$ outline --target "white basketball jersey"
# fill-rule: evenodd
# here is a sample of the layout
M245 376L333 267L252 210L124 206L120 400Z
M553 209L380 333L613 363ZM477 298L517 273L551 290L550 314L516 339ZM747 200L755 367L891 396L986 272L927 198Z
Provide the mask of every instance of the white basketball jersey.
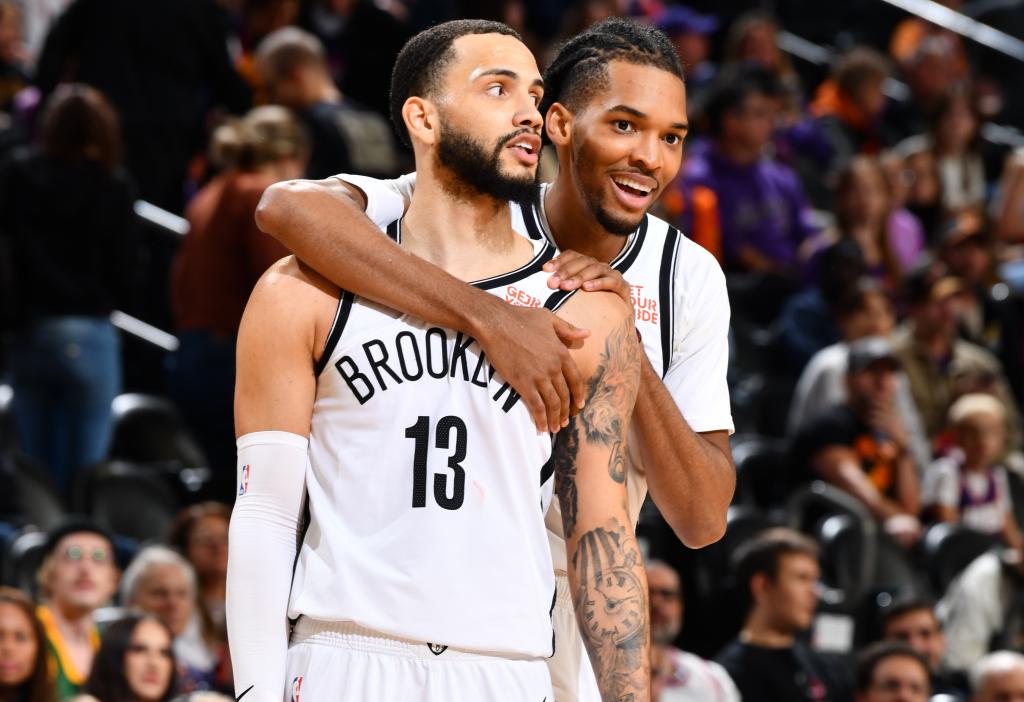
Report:
M546 657L553 654L552 610L556 591L544 517L553 492L550 470L551 435L538 432L524 403L491 367L474 338L425 323L343 291L330 335L318 367L307 471L309 523L298 555L288 616L352 622L390 636L462 649L519 657ZM551 293L542 266L556 249L544 238L534 240L535 257L521 269L474 284L516 305L543 307ZM398 222L387 230L400 243Z
M626 237L624 248L610 264L630 282L634 307L636 327L640 334L643 348L655 370L662 376L668 371L673 346L676 264L682 237L677 229L657 217L647 214L635 231ZM647 493L647 480L641 468L634 441L628 443L628 468L626 474L629 516L635 525ZM513 205L513 225L519 231L528 233L531 239L541 237L556 245L545 224L542 207L524 208ZM556 499L546 518L550 535L553 560L556 570L566 572L566 551L559 503ZM561 292L550 297L547 304L553 307L561 303L569 293ZM543 189L538 202L543 202Z

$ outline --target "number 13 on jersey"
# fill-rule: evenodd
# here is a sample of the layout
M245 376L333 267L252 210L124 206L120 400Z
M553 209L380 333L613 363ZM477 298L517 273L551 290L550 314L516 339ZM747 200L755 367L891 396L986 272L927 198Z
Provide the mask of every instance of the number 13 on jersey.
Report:
M434 447L450 452L447 459L447 465L452 473L453 486L449 497L449 476L439 472L434 475L434 501L441 507L448 510L457 510L463 505L465 492L465 471L461 463L466 458L467 429L463 420L456 416L444 416L437 421L434 433ZM405 437L414 441L412 508L425 508L427 499L427 467L431 436L431 416L419 416L414 424L406 428Z

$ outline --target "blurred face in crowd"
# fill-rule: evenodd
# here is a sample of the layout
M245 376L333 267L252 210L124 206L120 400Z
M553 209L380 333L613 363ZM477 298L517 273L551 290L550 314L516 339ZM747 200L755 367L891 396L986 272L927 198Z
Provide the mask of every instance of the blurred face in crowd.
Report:
M930 681L928 672L917 659L904 655L891 655L879 662L876 666L870 683L866 691L857 694L857 702L927 702L930 694Z
M882 114L886 107L887 99L883 91L883 79L873 78L860 84L852 96L851 96L856 105L867 115L873 118Z
M781 56L777 44L777 28L771 22L761 22L751 26L749 30L740 43L738 60L755 63L772 71L777 71L780 66Z
M810 629L818 602L818 583L820 572L817 560L807 555L794 553L780 556L776 577L772 579L760 572L753 577L751 586L756 606L762 610L776 631L789 635Z
M701 64L707 59L710 49L709 39L701 33L690 31L685 31L674 35L672 40L678 54L683 61L685 70L687 74L695 67Z
M192 564L200 580L226 577L229 521L218 515L208 515L198 519L188 538L186 557Z
M957 443L964 453L965 464L969 467L983 469L992 465L1003 453L1006 441L1006 423L1003 418L989 412L976 412L962 419L956 426L956 435Z
M158 564L152 566L141 576L136 588L133 604L143 611L155 615L167 625L175 636L180 636L185 629L192 614L194 593L189 577L181 567L173 564Z
M941 198L941 185L933 156L929 150L923 150L907 155L903 176L907 185L907 202L912 205L928 205L936 203Z
M682 143L687 131L685 86L675 74L652 66L637 65L624 61L613 61L608 64L608 87L594 94L586 105L579 106L573 114L559 104L552 107L548 116L548 132L562 154L565 148L569 149L568 163L575 183L597 221L609 232L626 236L639 225L647 211L677 174L682 161Z
M992 253L982 236L969 236L960 241L942 248L942 259L952 273L970 284L985 284L992 266Z
M870 336L887 337L893 330L895 326L895 318L892 306L885 294L880 290L874 290L864 295L863 302L858 308L838 320L844 339L850 341Z
M878 227L887 215L890 207L888 185L881 167L871 161L861 160L853 166L849 176L844 183L845 187L838 193L838 213L841 220L854 226L862 224Z
M951 340L955 336L960 303L958 296L958 292L950 288L946 290L940 290L933 294L931 299L918 303L910 308L910 315L913 321L916 334L924 338L938 337Z
M722 118L721 140L744 147L748 151L758 154L769 144L773 133L775 116L778 108L777 101L762 93L751 93L739 108L724 114Z
M109 542L100 535L89 532L71 533L60 540L44 565L43 585L48 594L49 601L68 616L84 616L106 603L115 592L118 580L118 572L114 562L114 556Z
M949 105L939 119L936 126L936 142L943 151L954 153L958 153L968 148L978 129L978 122L966 95L958 95Z
M423 104L432 104L440 118L436 131L422 133L424 139L435 139L433 153L442 180L450 191L458 194L468 187L499 200L525 200L534 195L540 144L539 132L542 122L537 106L543 94L541 77L533 56L524 44L513 37L495 34L461 36L452 44L456 57L445 72L444 94L431 101L423 99Z
M140 702L155 702L163 698L170 683L174 664L171 639L163 626L153 620L143 619L135 628L128 648L125 654L124 671L128 687Z
M670 645L678 636L681 630L683 611L683 603L678 575L672 569L659 565L647 569L651 615L651 641L658 645Z
M972 702L1024 702L1024 667L1017 666L1010 668L991 672L983 678Z
M927 105L932 104L946 94L953 82L955 76L954 67L950 56L945 52L929 51L913 60L908 75L911 88L915 98Z
M11 687L22 684L32 675L40 643L36 638L33 623L22 609L16 605L6 602L0 604L0 687Z
M900 640L927 658L932 671L938 671L945 653L946 643L937 619L931 609L923 608L909 611L888 621L885 626L884 638L890 640Z
M889 406L894 402L897 382L896 368L891 362L884 360L874 362L864 370L847 375L847 383L849 402L854 411L862 414L873 407L884 407Z

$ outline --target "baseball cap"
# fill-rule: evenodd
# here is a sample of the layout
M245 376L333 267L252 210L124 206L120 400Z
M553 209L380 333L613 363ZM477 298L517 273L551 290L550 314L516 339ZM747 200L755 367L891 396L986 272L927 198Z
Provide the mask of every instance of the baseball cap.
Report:
M81 533L92 533L104 538L110 546L112 554L116 551L113 536L105 529L83 515L71 515L48 531L44 549L44 556L48 556L54 551L61 540L70 534Z
M935 260L928 260L913 268L905 275L904 286L906 301L910 304L918 304L945 299L963 291L963 285L960 279L951 275L945 265Z
M670 35L685 33L710 34L717 30L720 21L714 16L700 14L688 6L682 5L676 5L665 9L655 18L655 25L661 30Z
M877 363L884 362L894 370L901 367L901 363L888 340L878 336L859 339L850 344L847 365L847 373L850 374L862 372Z

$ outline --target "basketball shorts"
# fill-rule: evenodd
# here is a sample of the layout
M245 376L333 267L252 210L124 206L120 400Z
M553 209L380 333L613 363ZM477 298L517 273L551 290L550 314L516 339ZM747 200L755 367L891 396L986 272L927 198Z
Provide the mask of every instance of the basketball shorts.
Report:
M553 624L555 631L555 654L548 661L556 702L601 702L601 696L593 670L579 631L567 576L556 571L557 598L553 614Z
M287 656L287 686L283 702L553 702L554 696L547 667L543 659L518 660L458 650L430 644L390 638L348 622L321 622L302 617L295 624Z

